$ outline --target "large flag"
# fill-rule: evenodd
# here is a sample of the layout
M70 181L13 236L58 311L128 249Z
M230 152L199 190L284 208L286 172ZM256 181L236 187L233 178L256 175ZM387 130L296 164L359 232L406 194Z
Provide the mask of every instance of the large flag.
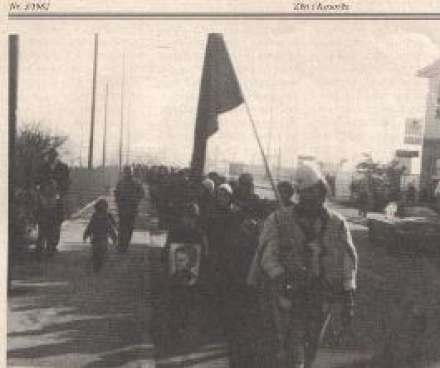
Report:
M207 142L208 138L218 130L218 114L225 112L234 108L243 103L243 99L239 84L223 39L223 34L210 33L208 37L199 94L199 98L194 137L194 144L191 165L192 175L199 178L203 173L205 161Z

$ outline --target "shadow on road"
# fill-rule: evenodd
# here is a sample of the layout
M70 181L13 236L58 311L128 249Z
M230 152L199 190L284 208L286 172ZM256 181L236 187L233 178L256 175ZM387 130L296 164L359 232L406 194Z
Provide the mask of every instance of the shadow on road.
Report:
M151 361L154 355L152 346L150 345L143 347L137 347L126 349L121 351L117 351L106 354L102 354L99 359L86 365L85 368L103 368L118 367L126 365L127 363L134 362L141 364L142 361Z
M148 327L151 311L148 248L144 245L132 244L128 254L123 255L110 251L103 269L96 275L91 269L89 252L84 250L63 251L58 253L52 258L39 263L30 258L23 260L14 269L14 292L8 296L8 359L11 365L30 359L36 364L41 358L46 358L56 366L65 366L62 360L65 355L77 355L74 366L107 367L120 366L132 360L152 358L152 348L148 331ZM133 350L113 351L142 345Z

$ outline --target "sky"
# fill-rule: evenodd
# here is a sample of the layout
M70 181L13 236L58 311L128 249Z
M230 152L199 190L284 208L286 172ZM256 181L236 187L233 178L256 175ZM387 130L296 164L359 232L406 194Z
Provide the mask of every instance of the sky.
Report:
M52 21L30 21L12 24L9 30L20 34L20 49L18 115L19 124L40 122L41 126L53 133L67 136L68 140L62 151L63 158L69 162L87 162L91 104L94 32L99 33L99 46L96 101L95 166L101 163L106 83L109 87L107 158L117 163L120 133L122 72L125 59L124 148L129 144L131 159L135 161L152 156L183 166L190 162L200 80L207 34L211 32L222 32L238 78L267 152L272 157L280 155L283 166L290 166L298 155L313 155L322 160L337 162L343 158L353 162L360 159L363 152L371 152L375 159L383 161L390 159L394 151L403 146L404 123L407 118L424 118L428 88L427 80L416 76L418 70L440 58L440 25L435 21L368 21L364 20L324 21L303 20L287 21L203 21L193 20L107 21L102 22ZM243 106L219 116L220 130L209 140L208 156L220 160L260 163L261 159L246 111Z

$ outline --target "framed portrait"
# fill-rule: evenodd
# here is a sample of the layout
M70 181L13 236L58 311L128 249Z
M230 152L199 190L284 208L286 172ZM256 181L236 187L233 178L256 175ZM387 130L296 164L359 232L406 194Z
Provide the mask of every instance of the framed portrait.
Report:
M202 246L201 244L187 243L179 243L171 243L170 247L169 260L169 268L170 276L175 274L179 269L187 268L191 273L195 274L198 278L200 269L200 265Z

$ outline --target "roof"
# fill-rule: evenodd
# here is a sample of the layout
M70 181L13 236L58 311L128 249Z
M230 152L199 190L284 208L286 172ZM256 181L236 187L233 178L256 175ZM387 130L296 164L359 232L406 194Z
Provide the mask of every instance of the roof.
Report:
M437 60L431 64L421 69L417 72L417 76L419 77L428 78L436 77L434 76L440 75L440 59Z

